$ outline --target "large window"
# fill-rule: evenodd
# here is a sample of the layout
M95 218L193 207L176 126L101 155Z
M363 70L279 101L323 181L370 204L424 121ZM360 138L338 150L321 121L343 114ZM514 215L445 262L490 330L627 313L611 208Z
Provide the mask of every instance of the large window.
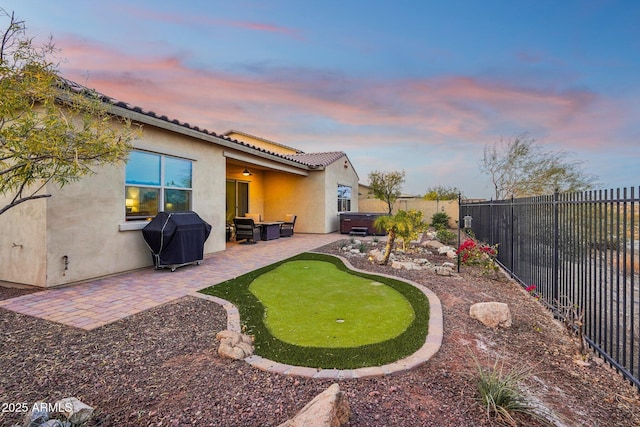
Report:
M338 203L338 212L345 212L351 210L351 186L338 185L337 199Z
M152 217L162 210L169 212L187 211L191 209L192 177L192 161L141 151L131 151L126 167L125 207L127 220L144 220Z

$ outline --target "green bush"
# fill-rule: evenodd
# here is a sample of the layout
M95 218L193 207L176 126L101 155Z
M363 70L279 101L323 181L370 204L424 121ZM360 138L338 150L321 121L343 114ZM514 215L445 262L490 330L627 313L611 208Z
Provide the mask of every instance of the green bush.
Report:
M444 212L437 212L433 214L431 222L431 226L433 227L437 230L441 229L445 229L449 227L449 222L450 218L448 214Z
M444 229L439 229L436 234L436 236L437 240L446 245L449 245L456 244L458 236L453 232L447 229L442 228Z

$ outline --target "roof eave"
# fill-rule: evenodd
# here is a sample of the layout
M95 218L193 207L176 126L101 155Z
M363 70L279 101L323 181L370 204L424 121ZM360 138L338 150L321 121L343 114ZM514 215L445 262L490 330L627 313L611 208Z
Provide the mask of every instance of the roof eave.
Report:
M307 165L273 154L256 149L240 143L211 134L201 130L197 130L189 126L167 120L124 107L112 104L108 104L110 112L115 115L138 122L181 134L221 146L225 148L242 152L304 170L318 170L319 168Z

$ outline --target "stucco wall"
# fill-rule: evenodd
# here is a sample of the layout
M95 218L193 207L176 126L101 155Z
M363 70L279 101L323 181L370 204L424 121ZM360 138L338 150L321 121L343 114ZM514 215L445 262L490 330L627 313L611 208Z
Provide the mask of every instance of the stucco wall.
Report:
M125 221L125 163L97 168L94 174L60 188L52 186L48 189L52 197L27 203L0 216L0 280L46 287L76 282L145 267L151 268L152 259L141 232L145 222ZM352 186L352 211L358 211L358 177L347 158L342 158L324 169L312 170L305 176L293 171L278 170L278 165L252 168L252 176L244 177L237 161L228 163L229 149L163 129L145 125L140 139L134 142L134 148L192 160L192 209L213 227L205 248L205 254L225 250L226 178L233 178L250 182L249 211L263 214L264 220L282 220L287 213L297 214L296 231L306 233L326 233L340 230L337 208L337 184Z
M459 213L458 200L438 201L433 201L415 198L413 199L403 199L397 200L393 206L393 213L397 213L399 209L407 211L414 209L422 212L424 221L430 222L432 217L435 212L445 212L450 216L449 226L456 229ZM387 212L387 203L373 198L359 199L359 212Z
M324 195L323 186L324 180L322 171L312 171L305 177L279 172L271 171L265 174L265 207L264 218L270 220L282 220L285 214L289 213L297 215L295 231L303 233L326 233L324 226Z
M40 273L29 276L22 274L16 278L0 271L0 279L41 286L54 286L98 277L152 265L151 253L145 243L140 229L123 231L135 224L125 221L124 194L125 190L125 164L95 169L96 174L85 177L60 189L51 188L51 197L42 202L44 212L30 212L29 221L19 218L20 228L31 236L23 241L40 241L38 251L30 246L21 250L26 254L12 264L12 271L19 272L32 269L35 259L41 259L47 276L44 282ZM212 232L205 246L205 254L225 249L225 160L219 147L184 136L147 126L140 140L134 143L135 148L143 149L162 154L192 159L192 209L212 226ZM69 263L65 271L64 256L68 257ZM40 250L47 251L39 256ZM46 226L46 233L40 228Z
M340 227L339 220L339 215L337 203L337 190L339 185L351 186L351 211L358 211L359 207L358 194L358 177L353 167L346 156L326 167L325 180L326 207L325 220L325 229L329 232L339 231Z
M0 216L0 281L20 283L27 283L39 286L46 286L46 199L38 199L23 203L10 209ZM9 203L10 196L0 196L0 206L4 206Z

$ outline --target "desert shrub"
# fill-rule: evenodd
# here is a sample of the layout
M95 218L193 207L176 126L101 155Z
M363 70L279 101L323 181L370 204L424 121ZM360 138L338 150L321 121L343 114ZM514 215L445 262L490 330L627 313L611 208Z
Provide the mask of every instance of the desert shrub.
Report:
M451 245L455 243L457 239L457 235L453 232L447 229L440 229L436 232L436 236L437 240L446 245Z
M527 366L516 367L510 370L506 370L503 362L496 361L490 369L483 369L477 359L474 357L478 371L478 380L477 384L478 396L478 402L484 409L489 419L494 418L499 421L514 426L519 424L513 417L517 413L528 415L546 424L540 414L536 413L532 405L528 401L518 385L531 375L531 368Z
M444 212L437 212L432 215L431 224L431 226L435 228L436 230L449 228L448 227L450 218L448 214Z

